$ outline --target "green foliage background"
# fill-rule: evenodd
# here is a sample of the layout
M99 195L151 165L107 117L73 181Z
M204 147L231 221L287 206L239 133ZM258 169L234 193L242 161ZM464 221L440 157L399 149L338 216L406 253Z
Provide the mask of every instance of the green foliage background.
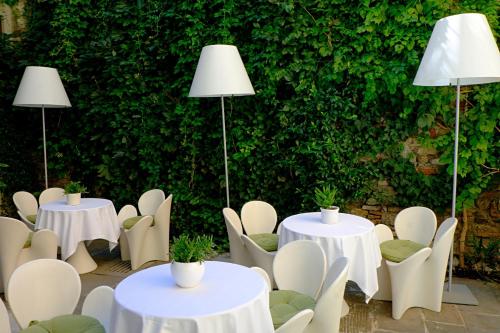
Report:
M315 186L332 183L346 201L362 201L371 195L373 181L386 178L397 193L393 205L425 205L437 210L448 208L451 195L452 153L455 87L415 87L412 82L435 23L439 18L462 12L480 12L486 15L495 35L499 33L498 2L489 0L392 0L244 1L220 0L132 1L49 0L26 2L27 28L18 42L2 36L0 40L0 134L2 138L0 161L9 167L0 168L7 198L16 190L39 191L42 185L41 115L39 111L10 106L26 64L57 67L73 107L47 111L49 172L53 179L66 177L83 181L92 194L113 199L118 210L124 203L135 203L144 190L157 186L174 195L172 218L174 235L182 232L209 233L222 242L226 236L221 210L225 205L222 131L219 99L192 99L187 97L201 49L205 45L223 43L237 45L256 92L255 96L226 98L231 206L237 210L248 200L261 199L270 202L277 210L280 218L303 211L316 209L313 199ZM459 182L459 207L471 205L480 192L490 186L498 164L500 91L498 83L473 87L465 97L467 108L461 119ZM437 148L447 166L439 175L428 177L416 172L410 161L401 157L402 143L410 136L417 136L423 144ZM428 131L437 125L451 130L433 140Z

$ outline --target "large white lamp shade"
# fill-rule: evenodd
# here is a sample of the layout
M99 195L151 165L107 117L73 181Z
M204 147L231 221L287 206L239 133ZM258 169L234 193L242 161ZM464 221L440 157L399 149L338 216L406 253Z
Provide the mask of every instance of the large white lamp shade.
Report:
M210 97L235 96L254 95L255 93L237 48L232 45L209 45L202 48L198 63L189 94L189 97Z
M223 135L226 189L227 207L230 207L229 196L229 186L227 162L226 134L225 125L224 100L224 96L237 96L254 95L255 93L237 48L232 45L211 45L203 47L201 52L188 97L221 97Z
M500 53L486 18L483 14L469 13L446 17L437 21L416 75L413 84L420 86L447 86L483 84L500 81Z
M14 106L29 107L61 108L66 107L71 107L71 104L66 93L58 73L57 69L47 67L27 66L18 88L13 104Z
M29 107L38 107L42 108L43 143L44 151L45 185L48 189L47 161L46 152L45 123L45 117L44 108L60 108L71 107L71 104L66 93L58 73L57 69L53 68L36 66L27 66L24 73L17 91L13 104L14 106Z
M475 13L467 13L446 17L437 21L414 80L413 84L421 86L456 86L455 129L454 160L452 203L451 217L455 217L457 182L458 152L459 116L460 96L460 86L490 83L500 81L500 53L486 18L483 14ZM450 253L448 286L443 295L443 301L450 303L469 304L478 305L477 300L465 285L455 285L452 289L452 276L453 244Z

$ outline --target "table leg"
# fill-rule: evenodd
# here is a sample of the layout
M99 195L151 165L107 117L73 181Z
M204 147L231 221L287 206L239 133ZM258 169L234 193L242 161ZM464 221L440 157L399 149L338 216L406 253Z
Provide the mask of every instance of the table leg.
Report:
M90 255L85 246L85 244L82 240L78 245L76 250L74 254L69 257L66 261L70 264L76 269L79 274L89 273L97 268L97 264Z

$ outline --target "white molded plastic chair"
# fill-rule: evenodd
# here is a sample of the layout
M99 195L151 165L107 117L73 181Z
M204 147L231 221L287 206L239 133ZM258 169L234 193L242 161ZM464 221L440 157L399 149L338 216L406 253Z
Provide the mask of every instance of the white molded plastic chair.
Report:
M27 225L30 230L34 230L34 223L29 220L28 217L29 216L37 215L38 208L38 204L37 200L34 195L29 192L23 191L19 191L13 194L13 201L17 209L17 211L22 221Z
M327 267L326 257L323 250L316 242L309 240L297 240L287 244L278 250L274 259L273 268L274 277L278 289L283 290L292 290L309 296L315 299L317 299L325 278Z
M5 291L12 274L17 267L29 261L42 258L57 258L57 236L52 230L40 230L33 233L30 246L24 247L32 231L26 227L24 223L17 219L6 217L0 217L0 291Z
M250 255L249 250L245 246L241 237L243 234L243 229L241 221L237 213L233 209L229 208L223 208L223 214L224 218L228 235L230 249L230 253L232 261L237 264L249 267L253 266L255 264Z
M372 298L378 300L392 301L392 296L390 278L385 259L382 259L380 265L377 269L378 290L377 291ZM380 244L386 241L394 239L393 234L391 230L387 225L379 223L375 227L374 229Z
M274 279L273 268L273 262L277 251L271 252L266 251L256 244L252 239L245 235L241 235L241 238L244 244L250 255L255 266L259 267L266 271L271 282L271 285L273 288L277 286Z
M143 193L140 197L138 203L138 210L142 216L148 215L155 216L156 212L159 207L165 200L165 196L164 192L160 189L153 189Z
M265 270L259 267L254 266L250 268L262 276L268 288L268 291L271 291L272 289L271 282L269 277Z
M341 314L345 288L347 280L348 266L348 258L342 257L335 261L329 270L324 282L321 295L316 304L313 318L304 331L307 333L337 333L339 330Z
M275 333L302 333L307 326L310 322L314 315L314 311L310 309L306 309L299 312L287 321L277 329L276 328Z
M7 294L11 310L17 322L22 329L26 328L32 320L48 320L60 315L68 314L72 314L78 302L81 290L81 282L78 274L74 267L63 261L55 259L38 259L24 264L17 268L14 272L8 285Z
M436 231L437 221L435 214L430 208L416 206L403 209L397 214L394 221L396 236L397 234L398 239L409 240L427 246L430 244Z
M62 188L56 187L52 187L42 191L39 197L39 205L42 205L46 203L54 201L63 199L64 197L64 189Z
M0 332L11 333L11 330L9 318L7 310L1 298L0 300Z
M81 314L89 316L94 318L98 320L104 327L107 333L109 331L111 318L111 312L113 300L114 289L108 286L98 286L91 291L85 298L83 303L82 308Z
M250 201L244 204L241 210L241 221L246 234L248 235L264 233L273 233L275 227L277 222L277 214L273 206L266 202L262 201L254 200L256 201Z
M141 219L131 228L123 231L124 237L119 241L128 243L121 245L121 248L128 247L131 263L132 270L135 270L147 262L155 260L164 261L169 261L169 240L170 218L172 199L172 194L159 205L154 215L154 226L152 216L146 216ZM126 253L122 253L122 259L126 260Z
M386 261L390 277L392 290L392 317L397 320L401 318L406 310L411 307L422 307L433 311L440 312L446 270L451 247L457 222L456 218L448 218L440 225L435 237L432 248L426 247L399 263Z

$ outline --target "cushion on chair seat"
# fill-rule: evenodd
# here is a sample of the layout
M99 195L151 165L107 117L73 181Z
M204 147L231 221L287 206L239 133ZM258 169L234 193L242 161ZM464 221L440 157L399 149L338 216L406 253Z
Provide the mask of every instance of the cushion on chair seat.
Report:
M394 240L389 240L381 243L380 248L383 258L393 262L400 262L404 260L420 250L427 246L408 240L402 240L396 239Z
M19 333L105 333L105 330L98 320L89 316L81 315L61 315L45 321L33 321L28 328L24 329Z
M276 329L282 325L297 313L305 309L310 309L314 310L316 304L315 300L311 297L292 290L274 290L269 293L269 302L270 310L274 327Z
M138 221L144 217L145 216L137 216L129 218L125 220L124 220L123 224L123 228L129 230L127 229L131 229ZM153 226L154 224L154 219L152 225Z
M34 224L36 223L37 214L33 214L35 215L28 215L25 217L29 220L28 221Z
M262 233L258 234L254 234L247 236L251 239L258 245L263 249L268 252L277 251L278 245L279 236L277 234L267 233Z
M24 244L23 248L27 248L31 247L32 238L34 233L35 232L30 232L26 241Z

